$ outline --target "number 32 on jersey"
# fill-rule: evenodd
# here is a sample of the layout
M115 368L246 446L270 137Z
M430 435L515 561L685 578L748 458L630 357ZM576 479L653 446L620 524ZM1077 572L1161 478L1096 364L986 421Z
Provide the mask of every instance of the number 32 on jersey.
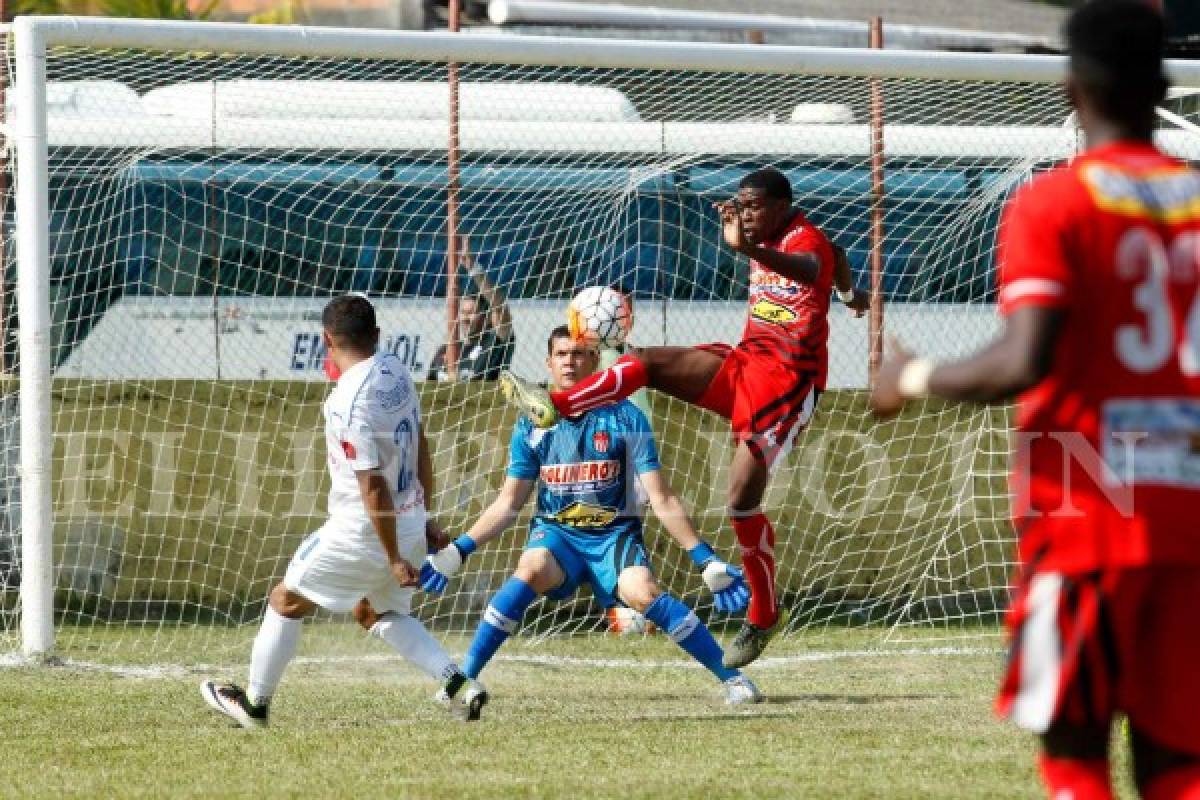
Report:
M1116 354L1121 363L1132 372L1146 374L1162 369L1172 357L1177 357L1180 370L1186 376L1200 375L1200 291L1191 299L1186 317L1184 335L1178 346L1170 288L1175 283L1196 288L1200 274L1200 231L1184 231L1165 244L1158 232L1148 228L1139 227L1128 230L1118 243L1115 266L1117 277L1127 281L1138 281L1133 290L1133 305L1145 317L1141 323L1122 325L1116 329L1114 342Z

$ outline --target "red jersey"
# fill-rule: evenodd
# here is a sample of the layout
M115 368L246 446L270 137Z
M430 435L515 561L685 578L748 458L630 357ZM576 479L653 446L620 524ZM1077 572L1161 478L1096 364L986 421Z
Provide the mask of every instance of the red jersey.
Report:
M1087 151L1072 162L1033 181L1013 198L1005 212L1000 241L1000 310L1004 316L1030 304L1061 309L1065 316L1048 377L1019 398L1013 479L1014 507L1023 562L1037 561L1038 569L1077 572L1100 568L1169 564L1200 564L1200 312L1200 174L1147 144L1123 142Z
M801 212L796 213L777 238L762 242L762 247L787 253L813 252L820 260L819 272L814 283L797 282L782 276L751 259L749 281L749 316L743 333L741 347L749 352L779 359L790 368L812 371L814 386L824 390L827 374L828 312L833 281L834 252L831 243L821 230L807 220Z

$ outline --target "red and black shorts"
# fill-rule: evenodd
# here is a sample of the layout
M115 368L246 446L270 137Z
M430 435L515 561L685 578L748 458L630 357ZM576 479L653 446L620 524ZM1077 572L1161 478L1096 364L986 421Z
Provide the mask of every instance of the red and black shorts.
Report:
M1007 620L1011 641L1008 668L996 701L997 713L1038 734L1057 724L1089 728L1106 727L1117 713L1125 713L1133 727L1170 749L1200 755L1200 681L1196 675L1200 657L1200 626L1196 611L1200 606L1200 566L1153 566L1140 568L1110 569L1074 575L1032 570L1018 585Z
M745 442L757 458L770 468L791 449L797 435L807 426L813 415L820 393L815 382L816 376L814 370L800 370L779 359L750 353L742 348L720 343L701 345L696 348L722 356L724 361L697 404L729 420L735 437Z

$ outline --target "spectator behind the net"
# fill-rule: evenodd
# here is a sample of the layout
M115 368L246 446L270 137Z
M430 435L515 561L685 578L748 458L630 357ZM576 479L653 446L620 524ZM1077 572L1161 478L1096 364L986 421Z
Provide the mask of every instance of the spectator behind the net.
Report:
M502 370L510 366L515 348L515 340L511 314L504 295L489 279L470 253L467 240L463 238L459 265L464 268L474 287L474 291L465 295L459 302L457 326L459 350L456 367L458 380L496 380ZM427 375L428 380L448 381L453 379L446 367L446 344L436 350Z

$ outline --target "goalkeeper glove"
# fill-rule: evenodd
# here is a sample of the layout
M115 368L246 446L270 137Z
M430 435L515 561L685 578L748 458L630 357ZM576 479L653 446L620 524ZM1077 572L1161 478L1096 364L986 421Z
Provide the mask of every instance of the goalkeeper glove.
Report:
M702 577L713 596L716 610L721 613L733 613L744 609L748 604L750 593L741 570L720 560L711 547L706 543L702 542L688 551L693 563L702 569Z
M421 566L419 573L419 582L423 590L429 593L440 594L445 590L449 579L457 573L466 559L476 548L475 540L464 534L436 553L427 557Z

